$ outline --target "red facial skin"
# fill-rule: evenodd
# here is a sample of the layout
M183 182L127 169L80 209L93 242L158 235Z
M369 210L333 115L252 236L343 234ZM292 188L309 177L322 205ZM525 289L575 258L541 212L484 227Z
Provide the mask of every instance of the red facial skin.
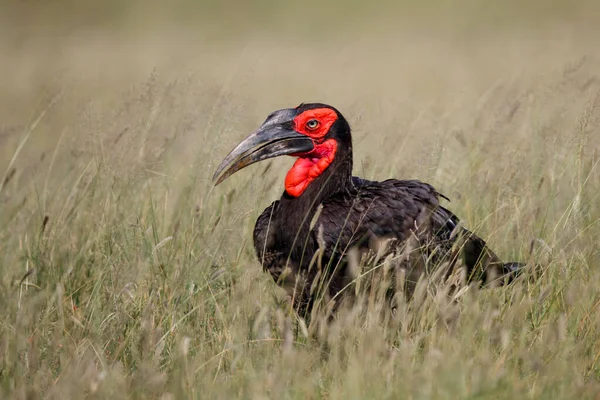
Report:
M285 181L285 190L291 196L298 197L305 191L309 184L324 172L329 165L333 162L337 147L337 142L333 139L323 140L323 137L326 135L333 124L338 118L336 112L328 108L320 108L306 111L294 118L294 129L298 132L312 138L315 146L313 150L307 153L297 154L295 156L299 157L287 174ZM313 119L318 122L315 127Z
M327 108L320 108L318 109L314 109L308 110L299 115L294 118L294 129L298 132L317 140L322 138L326 135L333 124L338 118L336 113L334 110ZM308 128L307 123L314 119L320 122L316 128Z

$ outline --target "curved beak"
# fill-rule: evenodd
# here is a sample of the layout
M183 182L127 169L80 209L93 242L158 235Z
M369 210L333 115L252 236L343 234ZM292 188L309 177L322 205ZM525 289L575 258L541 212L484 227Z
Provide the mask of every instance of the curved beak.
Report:
M267 159L283 155L309 152L314 149L313 141L309 138L293 130L290 115L294 110L280 110L269 117L257 131L246 138L226 156L217 169L213 177L216 186L234 173L254 163Z

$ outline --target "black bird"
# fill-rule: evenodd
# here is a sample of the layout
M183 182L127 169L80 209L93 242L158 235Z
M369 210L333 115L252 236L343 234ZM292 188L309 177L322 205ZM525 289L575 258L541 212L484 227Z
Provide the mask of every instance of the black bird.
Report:
M457 265L465 268L468 281L478 279L483 286L494 280L504 283L512 280L523 267L520 263L502 263L481 238L459 225L459 219L439 203L440 197L447 199L429 184L416 180L386 180L382 182L371 181L352 176L353 163L351 129L347 121L337 109L325 104L314 103L272 112L259 128L230 152L217 169L213 178L215 186L240 169L262 160L283 155L289 155L298 158L285 177L285 190L280 199L274 202L259 216L254 229L254 245L259 261L278 284L284 287L293 300L296 311L306 315L312 308L315 300L317 280L326 282L325 293L332 299L352 281L352 275L349 271L348 255L351 249L358 249L360 254L377 252L382 241L389 239L386 254L394 252L411 255L401 258L398 268L405 269L406 281L414 283L425 270L444 264L448 268L447 277ZM322 269L315 267L315 258L320 258Z

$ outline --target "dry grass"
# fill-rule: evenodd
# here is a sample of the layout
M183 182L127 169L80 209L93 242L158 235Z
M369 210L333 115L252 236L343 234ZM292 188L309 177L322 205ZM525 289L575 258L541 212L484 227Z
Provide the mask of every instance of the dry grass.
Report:
M279 6L253 24L241 12L228 17L218 6L211 15L240 24L234 31L181 10L161 25L155 13L129 11L108 26L109 16L89 10L65 24L58 8L38 14L16 7L0 26L0 240L0 397L7 398L286 398L595 398L600 391L600 250L600 85L594 9L561 4L488 10L471 1L461 10L438 4L429 20L426 7L389 11L357 8L346 23L337 7L311 8L314 13ZM282 192L282 178L291 160L277 160L243 170L215 190L209 179L221 158L273 110L311 101L327 102L339 108L354 126L356 174L370 178L406 177L427 180L453 200L448 206L488 241L502 258L543 261L546 271L536 283L521 282L510 288L465 293L456 304L423 289L412 304L402 306L393 320L380 321L374 308L344 315L316 341L289 319L278 289L260 269L251 246L251 231L258 213ZM98 14L98 21L88 26L81 19ZM174 26L173 18L185 14L185 23Z

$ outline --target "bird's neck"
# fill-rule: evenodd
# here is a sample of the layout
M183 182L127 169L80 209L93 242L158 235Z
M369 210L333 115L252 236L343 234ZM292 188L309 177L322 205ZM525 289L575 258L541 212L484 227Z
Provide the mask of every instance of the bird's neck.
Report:
M280 200L280 212L286 222L286 232L281 234L287 235L288 233L294 236L298 233L302 234L308 232L311 221L319 205L332 196L341 192L346 192L350 190L352 175L352 152L350 146L339 146L335 158L327 168L315 179L306 188L299 196L295 197L285 192Z

